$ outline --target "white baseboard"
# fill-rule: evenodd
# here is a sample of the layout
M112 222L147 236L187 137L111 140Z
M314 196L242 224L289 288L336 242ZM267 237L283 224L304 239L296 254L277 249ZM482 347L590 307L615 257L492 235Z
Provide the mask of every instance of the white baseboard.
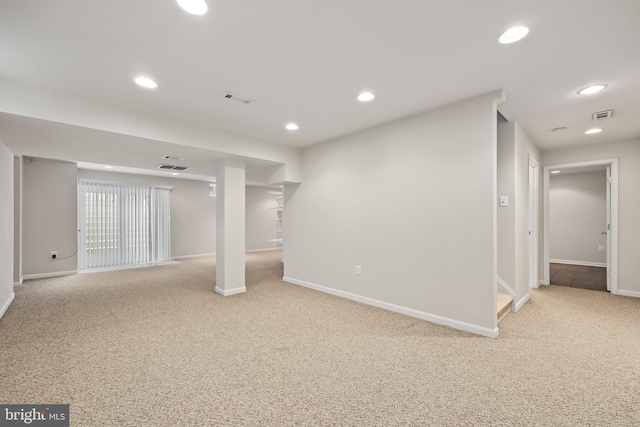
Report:
M525 304L530 300L530 293L528 293L516 303L514 308L514 312L518 312L522 307Z
M19 282L14 282L13 286L15 287L22 286L23 284L23 282L24 278L21 278Z
M563 264L574 265L585 266L602 267L606 267L607 265L606 263L592 262L580 261L570 260L566 260L550 259L549 262L552 263Z
M211 257L217 255L214 253L208 253L206 254L198 254L192 255L178 256L172 257L173 260L192 259L198 258Z
M640 298L640 292L632 291L618 290L617 293L617 295L625 296L630 297Z
M57 272L45 273L37 274L25 275L23 276L23 280L28 280L46 278L56 277L63 276L79 274L78 273L77 269L72 271L67 271Z
M271 248L257 249L248 250L244 251L247 253L251 253L262 252L271 251L282 250L282 247L275 247Z
M497 338L499 334L499 328L490 329L444 317L392 304L366 297L338 290L296 279L289 277L283 277L283 281L337 296L373 306L424 320L441 325L491 338Z
M228 296L242 293L246 292L246 287L241 287L228 290L224 290L216 286L215 291L215 292L219 294L224 296Z
M0 309L0 320L4 315L15 298L15 294L16 293L12 292L9 298L5 304Z
M216 253L207 253L205 254L200 254L180 256L176 256L172 258L174 260L191 259L208 257L212 257L216 256ZM275 248L254 249L250 250L246 250L245 253L249 253L262 252L269 251L282 250L282 247L273 247Z

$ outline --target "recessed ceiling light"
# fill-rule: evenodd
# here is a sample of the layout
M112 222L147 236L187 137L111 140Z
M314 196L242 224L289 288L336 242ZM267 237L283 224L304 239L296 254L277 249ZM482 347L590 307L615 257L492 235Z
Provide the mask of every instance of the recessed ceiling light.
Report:
M372 101L375 97L375 95L373 93L369 92L363 92L358 95L357 99L362 102L367 102Z
M591 135L589 134L595 134L600 132L603 130L600 128L593 128L586 131L585 130L585 134Z
M290 123L285 126L287 130L294 131L299 129L299 127L297 124L293 123Z
M608 86L605 84L596 84L598 85L593 85L582 89L577 92L577 94L582 95L588 95L596 93L606 88Z
M560 173L560 170L555 170L551 171L551 174L556 174Z
M179 173L173 172L172 175L177 176L179 175Z
M151 79L147 77L137 77L135 80L136 83L141 86L147 88L155 88L157 87L157 83Z
M191 14L198 15L202 15L206 13L208 9L207 3L203 0L176 0L177 4L185 11Z
M104 167L108 169L112 169L114 167L109 165L104 165Z
M522 26L517 26L511 28L505 32L500 36L499 41L502 44L508 44L516 42L520 40L526 36L529 32L529 28Z
M552 128L552 132L557 132L557 133L565 131L567 128L563 126L564 127L557 127L553 129Z

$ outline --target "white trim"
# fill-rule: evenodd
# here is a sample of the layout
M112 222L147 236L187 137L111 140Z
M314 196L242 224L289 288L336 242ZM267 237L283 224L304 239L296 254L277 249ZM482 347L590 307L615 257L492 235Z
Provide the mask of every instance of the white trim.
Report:
M13 285L14 287L18 287L23 285L22 281L18 282L14 282Z
M515 290L510 286L508 285L506 281L504 281L499 275L497 278L497 282L508 292L513 296L517 295L516 294Z
M37 274L25 275L23 276L23 280L29 280L55 277L73 275L78 274L78 270L74 270L72 271L65 271L57 272L45 273Z
M611 228L610 232L611 240L611 247L609 248L611 255L611 263L610 267L611 275L611 294L618 294L618 196L618 158L610 158L598 160L544 166L543 181L543 199L544 215L543 219L544 261L543 267L544 280L543 284L549 285L550 281L549 262L550 264L549 251L549 192L550 170L569 169L592 166L611 166L611 178L612 178L610 199L611 207Z
M538 281L536 289L540 287L542 285L544 285L544 281L542 279Z
M513 312L518 312L530 299L530 293L527 293L527 294L516 303L515 303Z
M218 287L215 287L215 292L223 296L229 296L246 292L246 287L241 287L228 290L224 290Z
M171 259L175 260L192 259L199 258L212 257L216 256L216 253L207 253L205 254L200 254L180 256L176 256ZM282 247L272 247L274 248L254 249L250 250L246 250L245 253L249 253L262 252L271 251L282 250Z
M15 294L13 291L7 301L0 310L0 319L2 318L15 298Z
M549 262L552 263L571 265L586 266L601 267L605 267L605 269L607 265L606 263L596 262L578 261L572 260L566 260L550 259Z
M246 250L245 253L249 253L264 252L271 251L282 250L282 247L273 247L273 248L255 249L250 250Z
M142 263L119 265L106 267L102 267L81 269L78 270L78 274L86 274L106 272L135 269L142 268L153 267L171 265L176 265L181 263L177 261L169 260L167 261L156 262L150 263Z
M180 256L175 256L171 258L174 260L192 259L199 258L212 257L216 255L215 253L206 253L204 254L199 254Z
M631 297L640 298L640 292L632 291L618 290L618 292L617 294L621 296Z
M333 295L348 299L394 312L435 323L441 325L491 338L497 338L499 334L499 328L491 329L428 313L392 304L366 297L334 289L285 276L283 281Z

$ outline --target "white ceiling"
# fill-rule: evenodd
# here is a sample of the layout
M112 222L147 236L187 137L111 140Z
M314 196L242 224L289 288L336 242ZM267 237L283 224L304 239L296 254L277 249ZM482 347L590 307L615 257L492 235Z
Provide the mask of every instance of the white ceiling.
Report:
M271 0L208 0L209 12L202 16L187 15L171 0L121 0L99 1L75 0L3 0L0 4L0 77L63 91L94 101L215 127L290 146L304 147L489 91L504 88L507 102L499 108L508 120L518 120L542 150L640 137L640 0L351 0L347 1ZM514 25L528 25L531 33L517 44L501 45L496 41L502 32ZM605 131L588 137L583 131L593 126L591 113L613 108L613 118L599 124ZM610 85L604 92L587 97L577 95L575 91L597 82ZM142 74L153 77L160 86L154 90L138 88L132 78ZM221 98L226 90L257 101L248 106ZM33 125L6 114L0 122L0 137L10 121L14 126ZM374 92L377 99L365 105L355 99L362 89ZM126 165L126 152L111 151L112 162ZM284 125L291 120L301 125L297 132L285 131ZM551 133L558 126L567 126L565 133ZM76 154L77 161L96 161Z

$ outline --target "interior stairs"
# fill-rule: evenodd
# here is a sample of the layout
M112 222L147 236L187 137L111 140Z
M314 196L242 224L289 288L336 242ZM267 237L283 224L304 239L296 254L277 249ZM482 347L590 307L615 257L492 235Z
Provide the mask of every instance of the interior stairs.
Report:
M503 318L507 316L511 310L511 303L514 299L512 295L503 293L497 293L497 318L499 323Z

